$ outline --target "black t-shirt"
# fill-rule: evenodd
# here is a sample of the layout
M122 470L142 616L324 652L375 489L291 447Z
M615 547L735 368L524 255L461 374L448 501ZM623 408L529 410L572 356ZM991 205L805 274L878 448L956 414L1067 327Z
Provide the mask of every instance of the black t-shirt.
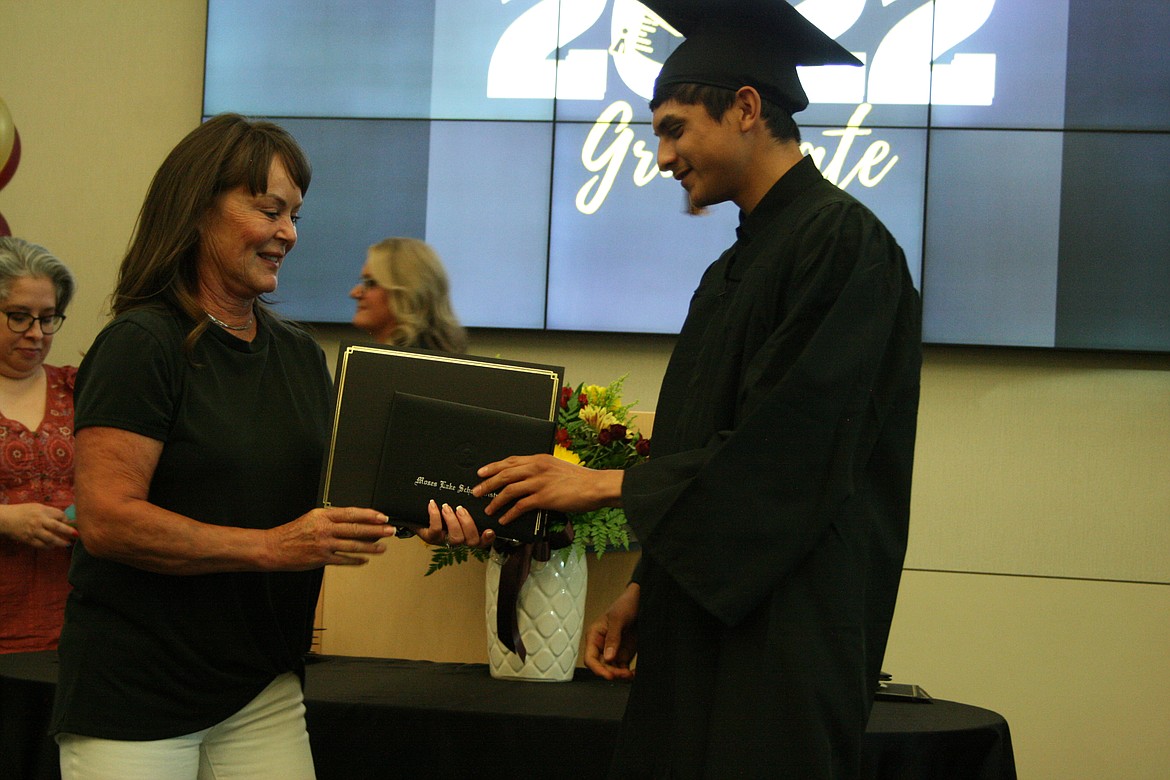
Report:
M148 491L150 502L205 523L267 529L295 519L315 507L320 468L328 433L330 379L322 352L308 334L261 313L256 337L250 344L212 326L199 338L190 361L181 348L192 322L161 309L141 309L116 318L101 332L78 369L75 430L97 426L127 430L165 443ZM308 648L321 572L222 573L190 576L163 575L92 556L78 543L69 577L73 586L59 650L61 666L52 730L113 739L141 740L166 738L205 729L239 710L280 673L302 670L302 655Z

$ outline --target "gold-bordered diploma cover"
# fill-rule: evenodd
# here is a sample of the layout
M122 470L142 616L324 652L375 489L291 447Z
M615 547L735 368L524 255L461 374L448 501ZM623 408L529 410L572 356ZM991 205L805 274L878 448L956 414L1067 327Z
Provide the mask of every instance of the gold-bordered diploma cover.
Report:
M456 460L463 462L482 450L481 436L472 435L468 428L477 417L443 413L441 403L422 425L416 418L408 428L398 427L412 441L401 441L391 425L391 410L397 393L554 422L564 375L562 367L363 343L343 343L339 351L335 380L332 428L321 476L320 505L376 507L374 498L380 487L385 495L386 479L378 486L384 452L420 449L416 463L425 470L428 464ZM436 482L430 497L453 505L476 506L469 493L472 470L448 475L433 473L412 475L411 481ZM527 542L543 535L547 529L548 513L540 512L499 532L505 537ZM480 527L496 527L484 515L471 511ZM518 433L517 448L532 447L531 431L526 438ZM407 526L419 524L417 516L399 519ZM425 517L425 494L416 491ZM496 426L500 416L485 415ZM546 449L552 450L551 427ZM533 454L519 450L508 454Z

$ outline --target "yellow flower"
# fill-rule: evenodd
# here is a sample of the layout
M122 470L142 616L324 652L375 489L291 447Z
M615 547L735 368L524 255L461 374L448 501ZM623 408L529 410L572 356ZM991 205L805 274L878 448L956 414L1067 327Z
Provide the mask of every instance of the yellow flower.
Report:
M617 418L608 408L601 406L595 406L591 404L585 406L580 409L579 414L580 419L589 425L595 430L600 431L620 422Z
M600 407L611 410L615 408L615 399L611 398L608 391L608 387L596 385L585 385L581 391L586 396L589 406L593 406Z
M554 448L554 456L565 461L579 466L582 462L578 455L570 450L567 449L558 444Z

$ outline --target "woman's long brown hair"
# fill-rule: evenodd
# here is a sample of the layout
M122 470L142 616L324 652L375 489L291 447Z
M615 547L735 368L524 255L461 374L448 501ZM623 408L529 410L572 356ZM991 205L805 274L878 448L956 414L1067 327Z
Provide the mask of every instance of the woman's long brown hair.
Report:
M271 161L279 157L303 195L308 190L312 169L303 151L287 131L271 122L250 120L238 114L221 114L200 125L177 144L161 165L148 188L133 237L119 270L110 306L113 317L143 306L161 305L187 314L195 324L185 340L184 350L189 356L196 340L209 324L198 301L197 263L200 247L200 226L222 193L245 184L254 195L266 192Z

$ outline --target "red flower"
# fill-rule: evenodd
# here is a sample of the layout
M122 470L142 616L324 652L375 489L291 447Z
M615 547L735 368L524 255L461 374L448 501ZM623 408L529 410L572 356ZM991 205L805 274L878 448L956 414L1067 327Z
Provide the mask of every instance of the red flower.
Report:
M567 408L568 402L574 393L573 388L569 387L563 387L561 393L559 404L560 408Z
M556 443L567 449L571 449L571 438L568 432L565 428L557 428L555 435Z
M586 406L588 403L588 396L584 393L580 393L578 396L578 402L580 406Z
M613 438L610 427L599 431L598 434L598 440L599 444L604 446L610 444Z
M612 424L609 428L610 435L613 441L624 442L626 439L628 430L626 426L621 424Z
M638 455L645 458L649 456L650 452L650 440L645 438L640 438L636 443L635 448Z

